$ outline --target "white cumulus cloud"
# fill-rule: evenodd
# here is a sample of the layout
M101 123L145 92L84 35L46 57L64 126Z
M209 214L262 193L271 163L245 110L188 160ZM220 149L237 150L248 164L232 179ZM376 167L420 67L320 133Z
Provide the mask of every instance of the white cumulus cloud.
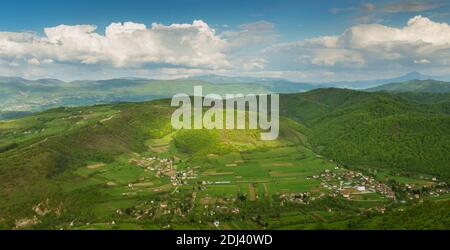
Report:
M412 18L402 27L394 27L381 24L360 24L348 28L338 35L327 35L295 41L281 42L273 23L262 21L245 24L218 33L205 22L198 20L191 23L166 25L155 23L148 27L144 24L130 22L113 23L106 27L104 33L99 32L95 25L61 25L44 29L44 35L27 32L0 32L0 74L28 76L33 77L51 77L71 79L84 78L132 76L152 77L156 75L173 77L207 73L241 75L276 76L305 81L318 81L334 79L342 80L380 78L380 74L394 76L412 71L419 71L430 74L437 72L450 73L450 24L440 23L419 15ZM368 3L364 8L368 11L376 7Z
M131 67L144 64L165 64L212 68L225 67L229 66L229 62L224 52L227 45L226 41L216 34L215 30L210 27L204 22L198 19L191 24L173 24L168 26L154 23L149 29L143 24L129 22L121 23L113 23L107 27L104 35L97 33L97 27L92 25L76 25L72 26L61 25L44 29L45 37L30 33L0 32L0 57L7 58L11 60L26 60L29 64L38 65L42 61L74 62L84 64L110 64L116 67Z
M263 54L268 62L267 67L283 68L291 70L304 70L328 68L335 71L372 69L374 71L385 68L393 68L414 70L414 67L425 66L444 67L448 68L450 55L450 25L446 23L439 23L422 16L417 16L410 19L404 27L392 27L379 24L369 24L353 26L344 31L340 36L327 36L274 45L264 50Z

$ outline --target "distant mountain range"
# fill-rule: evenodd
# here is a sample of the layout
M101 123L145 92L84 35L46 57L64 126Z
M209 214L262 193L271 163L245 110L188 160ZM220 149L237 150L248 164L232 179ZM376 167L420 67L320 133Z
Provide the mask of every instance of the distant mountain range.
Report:
M286 93L293 92L288 90L296 89L304 91L314 89L331 87L355 89L367 89L389 83L401 82L413 80L426 80L430 79L444 81L450 81L450 75L438 76L423 75L423 74L416 72L412 72L398 77L392 78L370 80L352 81L334 81L321 83L317 83L295 82L280 78L271 78L249 77L229 77L211 74L209 75L203 75L186 78L184 79L199 80L217 84L244 83L256 83L273 88L275 92Z
M446 93L450 92L450 82L446 82L434 80L412 80L408 81L400 82L395 82L386 84L372 88L368 89L368 91L378 91L399 92L410 92L433 93Z
M333 87L338 88L365 89L369 91L424 92L449 92L448 83L436 80L445 80L445 76L436 77L424 75L414 72L395 78L374 80L370 81L348 81L321 83L315 83L295 82L280 78L242 77L230 77L210 74L171 80L163 80L136 78L123 78L104 80L86 80L67 82L56 79L49 79L29 80L17 77L0 77L0 120L60 106L77 106L121 102L136 102L170 97L177 93L192 94L193 87L197 85L203 86L204 93L215 93L219 94L232 93L254 94L269 93L298 93L320 88L326 88Z

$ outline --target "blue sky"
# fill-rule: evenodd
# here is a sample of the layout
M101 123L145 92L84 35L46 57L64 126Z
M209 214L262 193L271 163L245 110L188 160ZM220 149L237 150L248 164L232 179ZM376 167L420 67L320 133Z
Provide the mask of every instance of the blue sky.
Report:
M425 18L437 27L450 22L450 6L444 1L420 1L398 0L372 1L273 1L263 0L217 1L193 0L161 1L113 0L45 1L17 0L13 1L2 1L0 12L0 32L12 32L17 35L34 34L32 40L11 45L2 51L0 35L0 74L25 76L30 78L47 76L70 79L78 78L81 72L86 72L85 77L111 77L136 75L170 77L183 76L187 74L216 73L234 75L276 76L305 81L336 80L371 78L384 65L392 65L385 74L392 75L401 74L410 71L422 71L435 74L446 74L448 66L446 61L435 54L418 54L412 50L408 55L408 49L417 50L418 37L426 34L420 33L414 34L413 27L406 29L409 21L418 16ZM141 43L137 47L150 50L140 54L109 39L86 37L84 33L105 36L105 29L113 23L125 23L143 24L149 31L147 36L140 34ZM389 28L399 29L401 42L393 46L391 41L363 48L361 44L354 46L354 39L367 39L367 33L380 32L379 37L389 35ZM205 47L186 55L182 53L199 47L193 43L184 49L176 41L169 47L166 40L181 39L180 32L192 35L200 43L205 41ZM96 26L95 30L81 28L82 32L73 28L68 32L63 27L54 32L52 38L43 30L61 25L74 28L83 25ZM215 35L203 33L204 39L191 33L193 28L198 32L206 32L202 25L193 25L194 20L201 20ZM384 45L383 51L394 49L399 50L391 55L386 55L386 61L373 58ZM442 46L446 36L441 34L446 31L445 27L432 35L436 37L436 46ZM364 34L353 32L345 32L361 25L371 25ZM182 57L203 56L193 61L170 59L179 52ZM81 53L76 43L68 46L76 39L86 42ZM323 40L312 43L307 39L316 39L334 36L326 45ZM191 24L191 27L169 27L173 24ZM161 29L153 30L152 23L162 24ZM99 44L94 48L84 48L95 41ZM3 34L4 43L11 40L7 34ZM124 51L123 56L107 49ZM156 50L167 51L167 54L155 54ZM52 47L43 45L51 39ZM126 56L141 58L137 62ZM420 19L415 27L427 20ZM386 27L381 31L376 25ZM423 46L433 41L423 41ZM164 47L150 47L145 44ZM83 37L73 37L75 33ZM433 48L422 48L429 51ZM219 63L208 63L212 60ZM205 53L211 53L206 58ZM120 30L127 29L121 26Z
M94 24L104 28L112 22L130 21L149 24L155 22L167 24L176 23L189 23L193 20L200 19L212 26L219 29L224 25L234 27L244 23L256 22L262 19L276 24L280 32L287 39L303 38L309 36L318 35L322 32L340 32L352 21L343 19L341 15L330 15L330 8L352 6L352 1L346 1L344 6L341 1L244 1L188 1L184 0L170 1L138 1L134 0L126 1L102 0L88 1L84 0L78 1L40 1L20 0L2 2L2 7L0 11L0 30L19 31L32 30L40 32L46 27L55 26L61 24Z
M316 1L308 0L228 0L224 1L214 0L210 1L202 0L129 0L125 1L113 0L67 0L63 1L47 0L16 0L12 1L4 0L0 10L0 30L17 31L26 31L30 30L42 32L43 28L64 24L94 24L100 27L105 27L112 22L119 22L130 21L148 24L155 22L167 24L176 23L189 23L193 20L200 19L219 30L224 25L235 27L241 24L264 20L274 23L284 39L296 39L327 34L338 34L349 26L358 22L357 18L365 13L356 13L344 9L357 8L360 4L370 1L338 0L320 0ZM386 19L382 22L394 25L400 25L407 21L413 14L406 12L393 15L380 15ZM447 6L443 8L435 9L420 12L432 15L439 13L446 13L450 11ZM376 1L379 5L392 3L396 1ZM332 8L343 9L340 13L332 14ZM443 16L437 21L448 21L450 16Z

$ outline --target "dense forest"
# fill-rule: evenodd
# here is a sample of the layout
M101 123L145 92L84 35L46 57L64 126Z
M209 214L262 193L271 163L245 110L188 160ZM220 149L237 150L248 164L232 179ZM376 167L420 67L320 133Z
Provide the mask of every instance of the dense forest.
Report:
M446 179L450 178L450 170L448 166L450 159L450 144L450 117L446 111L438 108L433 104L424 104L405 98L398 94L380 93L369 93L351 90L335 89L320 89L304 93L287 95L283 97L281 104L281 113L306 124L313 132L310 140L318 152L346 164L367 165L371 167L392 168L407 172L418 172L439 175Z

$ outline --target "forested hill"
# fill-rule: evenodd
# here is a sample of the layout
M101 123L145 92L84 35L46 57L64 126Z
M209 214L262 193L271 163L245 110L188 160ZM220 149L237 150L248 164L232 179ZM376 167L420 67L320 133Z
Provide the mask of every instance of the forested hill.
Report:
M421 104L398 95L393 95L386 93L371 93L341 89L320 89L304 93L287 95L283 96L281 100L281 114L305 123L312 131L311 141L317 152L326 156L348 164L376 168L391 168L406 172L418 172L438 175L448 179L450 175L450 115L442 107L431 104Z

